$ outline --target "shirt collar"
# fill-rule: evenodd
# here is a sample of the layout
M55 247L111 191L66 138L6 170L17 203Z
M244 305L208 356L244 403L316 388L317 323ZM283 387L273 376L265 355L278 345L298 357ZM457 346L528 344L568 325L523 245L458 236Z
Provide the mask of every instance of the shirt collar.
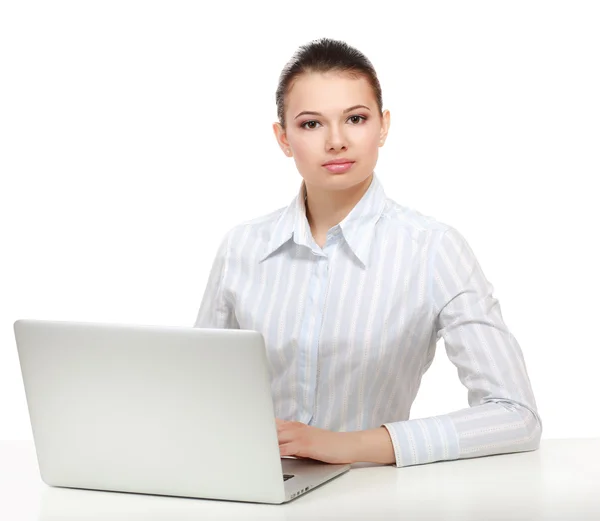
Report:
M370 248L374 234L374 227L381 216L385 207L386 196L380 181L375 173L365 194L346 217L338 224L348 245L363 267L367 267ZM294 243L310 247L314 242L306 216L305 195L305 184L303 180L300 189L292 202L282 213L276 222L270 239L258 262L263 261L293 237Z

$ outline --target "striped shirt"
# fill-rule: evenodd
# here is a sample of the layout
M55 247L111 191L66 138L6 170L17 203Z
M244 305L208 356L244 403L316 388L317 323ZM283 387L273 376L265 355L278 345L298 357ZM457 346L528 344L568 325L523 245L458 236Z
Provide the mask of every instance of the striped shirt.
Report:
M543 429L520 346L503 321L499 302L466 240L455 228L388 199L375 173L367 191L344 220L329 230L323 248L315 243L306 217L304 181L290 206L233 227L225 235L216 254L194 327L251 329L264 334L276 417L336 431L353 431L386 426L392 440L397 467L496 454L537 450ZM468 408L426 418L408 419L423 375L431 365L439 338L468 393Z

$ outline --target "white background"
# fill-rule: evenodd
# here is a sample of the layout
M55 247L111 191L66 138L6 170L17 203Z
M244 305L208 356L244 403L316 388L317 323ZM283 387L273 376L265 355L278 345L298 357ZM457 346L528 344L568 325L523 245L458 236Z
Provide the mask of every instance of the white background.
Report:
M598 180L600 172L600 3L591 1L352 2L192 2L105 2L3 2L0 8L0 439L30 439L31 433L12 326L18 318L97 321L193 326L216 248L225 232L235 224L288 205L302 181L291 158L286 158L277 145L270 126L276 119L275 92L280 71L299 46L323 35L347 41L370 57L382 83L384 107L391 111L391 128L376 168L388 197L457 228L470 243L500 302L505 322L521 344L544 425L544 438L599 436L598 404L600 220ZM467 394L440 343L435 361L424 379L410 418L446 413L467 406Z

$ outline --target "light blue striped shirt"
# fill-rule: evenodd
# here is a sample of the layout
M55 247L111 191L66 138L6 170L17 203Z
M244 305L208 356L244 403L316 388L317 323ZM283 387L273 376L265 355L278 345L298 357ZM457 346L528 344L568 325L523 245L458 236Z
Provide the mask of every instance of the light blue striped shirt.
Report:
M466 240L456 229L388 199L376 173L366 193L343 221L329 230L323 249L314 242L305 213L304 185L288 207L235 226L224 237L213 264L194 327L251 329L262 333L266 343L276 417L336 431L353 431L385 426L390 434L398 467L495 454L537 450L543 429L521 349L503 321L499 302ZM436 341L443 337L447 356L456 367L460 381L468 390L468 408L426 418L408 419L423 376L434 359Z

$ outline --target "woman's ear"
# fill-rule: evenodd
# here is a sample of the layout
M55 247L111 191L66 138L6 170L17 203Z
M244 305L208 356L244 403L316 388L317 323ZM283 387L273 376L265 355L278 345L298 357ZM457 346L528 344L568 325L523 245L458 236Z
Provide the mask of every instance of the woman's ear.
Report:
M380 146L383 146L387 137L388 131L389 131L390 123L391 118L389 110L385 110L383 113L382 118L382 126L380 134Z
M292 156L292 152L291 148L287 139L286 133L282 126L278 121L273 124L273 131L278 144L283 151L287 156Z

